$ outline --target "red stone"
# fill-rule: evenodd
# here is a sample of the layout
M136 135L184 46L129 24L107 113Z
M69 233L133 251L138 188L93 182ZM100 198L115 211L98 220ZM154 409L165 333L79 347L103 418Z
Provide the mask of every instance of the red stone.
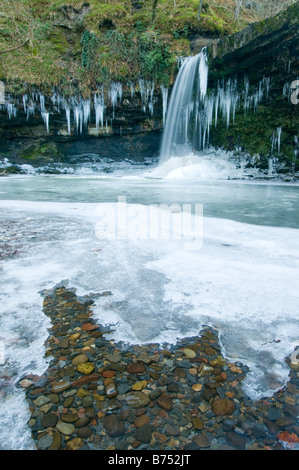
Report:
M84 331L91 331L98 328L100 327L98 325L94 325L90 323L86 323L82 325L81 328Z
M116 375L116 371L109 370L105 370L102 374L103 377L106 378L111 378L115 376Z
M299 437L294 433L293 433L286 431L282 431L284 432L280 432L277 436L279 440L289 443L299 443Z
M99 380L100 378L99 374L91 374L87 376L84 376L73 382L72 381L72 385L76 387L77 386L81 386L88 383L93 382L95 382Z
M127 372L134 374L142 373L146 371L146 367L144 363L140 362L136 361L138 362L133 362L129 364L128 365L126 371L127 369Z

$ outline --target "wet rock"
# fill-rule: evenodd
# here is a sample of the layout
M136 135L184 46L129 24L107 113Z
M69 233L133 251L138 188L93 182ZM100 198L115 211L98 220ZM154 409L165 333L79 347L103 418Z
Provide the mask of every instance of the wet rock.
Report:
M52 388L52 392L55 394L60 393L66 390L72 386L72 383L68 381L60 381L62 382L58 382L54 384L53 384Z
M84 445L84 441L79 437L72 439L67 442L66 445L66 450L77 450L81 449Z
M199 418L197 417L192 420L192 423L195 429L200 430L202 430L204 427L203 421Z
M38 440L38 447L39 449L44 450L48 449L53 443L53 436L48 434L47 434L43 436Z
M42 417L41 422L42 427L46 428L49 427L55 427L58 419L57 415L56 415L53 413L50 413L46 414Z
M81 363L77 366L77 370L82 373L86 375L88 375L92 373L94 371L95 367L93 363L89 362L84 362L86 363Z
M192 359L196 357L196 352L188 348L185 348L183 351L184 354L187 358Z
M77 430L77 433L78 437L85 439L86 439L92 435L92 430L88 427L82 427Z
M89 423L90 419L86 416L85 416L81 418L80 418L74 422L75 427L78 428L84 427Z
M45 299L44 308L53 323L53 330L48 343L51 347L47 349L53 356L48 371L40 377L24 377L26 387L22 387L30 407L31 417L28 422L37 448L53 450L102 449L118 449L139 448L153 450L209 449L222 450L267 448L280 449L282 445L277 436L285 436L294 440L299 439L299 430L297 425L299 380L294 370L290 372L290 385L285 391L280 391L270 399L252 401L245 395L241 386L246 370L244 365L228 363L221 357L217 334L210 329L205 331L203 337L182 340L167 349L160 349L159 345L121 346L106 338L98 325L94 328L87 303L77 302L75 294L64 288L58 288L55 294ZM69 349L60 348L59 341L80 331L80 335L69 337ZM90 363L96 370L86 375L77 368ZM82 330L82 323L89 326Z
M162 408L167 411L171 410L173 403L172 405L172 401L169 395L165 393L162 393L157 400L157 404Z
M269 408L267 416L269 420L276 421L276 420L281 418L282 416L282 412L278 409L274 407L270 407L272 408Z
M76 413L65 413L61 415L61 421L65 422L66 423L73 423L78 420L78 414Z
M85 354L80 354L78 355L72 359L72 364L76 367L80 364L88 362L88 356Z
M212 404L212 409L216 416L221 416L230 415L234 412L235 408L235 405L233 401L229 399L221 398L215 398Z
M124 397L124 399L129 406L133 408L137 408L145 406L150 402L150 398L144 392L140 391L134 391L127 393Z
M112 382L113 383L109 383L106 387L106 393L107 397L111 398L117 396L118 392L116 387L114 383Z
M61 433L68 436L74 433L75 432L75 428L73 424L61 421L59 421L56 426L60 433Z
M256 423L255 423L252 428L252 432L254 436L258 439L264 438L268 436L268 431L265 425L264 424Z
M34 405L38 407L41 407L46 404L50 401L48 397L41 395L33 401Z
M198 434L192 438L193 442L199 447L197 448L206 448L210 446L209 440L207 438L205 434L201 433L199 434ZM192 450L191 448L190 450Z
M61 435L59 431L55 431L53 435L53 440L52 445L47 449L52 450L59 450L61 447Z
M144 443L148 443L151 441L152 435L152 426L149 424L145 424L139 428L136 432L135 436L138 442L139 441L140 441Z
M149 383L145 380L144 380L133 384L132 389L133 390L140 391L146 388L147 387L147 383Z
M147 415L144 414L138 417L137 417L134 423L137 429L138 428L146 424L149 424L150 422L150 417Z
M146 367L144 363L142 362L140 362L136 361L138 362L133 362L129 364L128 365L126 369L128 373L135 374L140 374L145 372L146 371Z
M165 427L165 431L166 435L174 436L175 437L180 435L180 431L179 427L174 425L168 424Z
M106 416L104 422L104 426L108 434L112 437L118 437L124 434L125 432L125 427L124 423L117 415L113 414L112 415Z
M246 442L246 438L242 435L238 433L233 431L229 431L226 435L226 439L229 445L233 447L238 450L242 450L245 449Z

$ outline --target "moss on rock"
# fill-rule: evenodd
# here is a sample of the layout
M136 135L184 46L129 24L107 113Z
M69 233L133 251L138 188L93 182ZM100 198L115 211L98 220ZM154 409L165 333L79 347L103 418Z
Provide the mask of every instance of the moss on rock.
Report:
M20 159L25 161L28 163L34 163L38 162L40 164L47 164L56 162L61 160L63 156L57 147L55 143L51 142L47 142L40 145L36 144L22 151L19 156Z

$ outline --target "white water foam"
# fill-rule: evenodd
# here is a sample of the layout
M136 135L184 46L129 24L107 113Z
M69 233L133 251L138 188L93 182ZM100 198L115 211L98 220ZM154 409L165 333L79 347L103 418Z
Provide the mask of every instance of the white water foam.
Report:
M227 152L220 149L215 149L211 148L198 154L190 153L184 156L173 156L164 162L160 163L158 167L151 171L151 176L155 178L189 180L188 179L211 181L216 180L224 180L236 178L247 178L249 173L246 167L246 161L244 157L241 159L237 157L231 152ZM255 169L250 169L250 176L257 176L259 172Z

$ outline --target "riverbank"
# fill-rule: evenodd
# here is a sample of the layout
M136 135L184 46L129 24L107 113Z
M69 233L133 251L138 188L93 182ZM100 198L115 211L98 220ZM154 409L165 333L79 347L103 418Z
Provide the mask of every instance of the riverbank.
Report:
M107 176L107 174L113 174L117 169L119 162L108 158L95 159L93 155L89 155L82 158L82 161L79 161L74 164L66 162L47 165L35 166L27 164L13 164L7 160L0 161L0 177L23 176L45 176L49 175L60 176L70 176L74 175L91 176ZM245 168L246 156L244 156L242 162L243 168L238 176L229 176L221 178L224 180L236 180L245 181L279 183L297 183L299 180L299 172L281 172L273 170L261 170L257 168ZM126 162L137 168L139 167L148 170L148 166L158 164L159 157L155 156L151 158L145 158L141 161L127 158ZM223 155L229 161L229 153L223 151ZM199 177L194 169L194 178ZM203 159L208 154L202 153ZM236 164L236 172L239 168L237 162ZM236 163L239 159L235 157ZM188 176L192 178L192 173Z
M28 422L36 448L42 450L239 450L299 450L299 428L297 419L299 407L299 364L287 357L290 369L289 380L286 386L269 398L253 401L244 394L241 384L249 369L242 364L229 362L222 355L217 331L207 326L198 336L181 340L175 345L132 345L116 343L109 338L109 331L94 321L92 312L93 296L78 297L75 291L62 285L42 293L44 314L49 316L52 325L45 346L46 355L49 360L49 366L42 376L29 375L21 379L18 384L24 391L31 415ZM110 296L111 292L102 292L101 296Z

